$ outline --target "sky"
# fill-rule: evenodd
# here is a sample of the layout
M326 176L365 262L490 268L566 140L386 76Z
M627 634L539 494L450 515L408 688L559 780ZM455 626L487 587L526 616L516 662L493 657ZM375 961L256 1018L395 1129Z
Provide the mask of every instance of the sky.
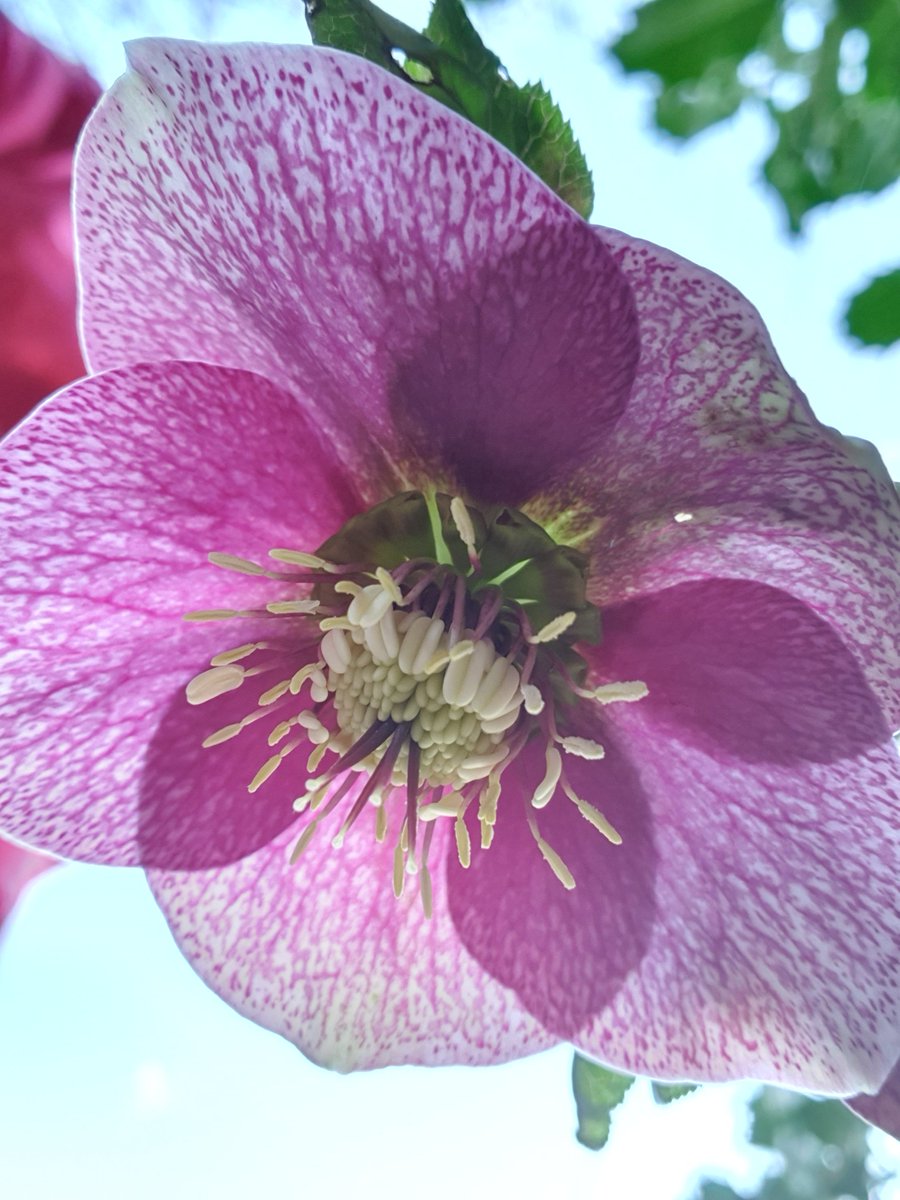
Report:
M766 1170L770 1156L739 1147L746 1122L747 1085L711 1088L663 1110L638 1086L617 1115L609 1149L599 1157L576 1145L569 1087L570 1052L564 1048L501 1068L433 1070L402 1068L344 1078L313 1067L285 1042L238 1017L202 985L178 954L139 872L71 865L48 873L25 895L0 951L0 1194L7 1200L118 1200L328 1196L395 1197L402 1191L439 1200L461 1195L620 1200L675 1200L688 1195L699 1168L746 1188ZM783 360L825 422L877 442L894 476L900 478L900 350L860 352L841 339L836 326L842 299L895 256L900 207L897 189L873 198L851 199L812 217L803 242L788 242L778 202L756 182L772 133L760 114L749 112L685 146L651 135L649 87L625 78L597 52L622 24L623 5L519 2L474 10L485 38L518 81L542 77L569 117L594 169L597 198L594 220L665 245L720 273L744 291L762 312ZM83 57L105 84L122 71L120 40L141 33L194 33L184 5L158 0L149 18L103 22L104 4L31 2L6 5L21 21ZM307 41L301 5L261 2L217 15L214 29L221 39ZM395 15L422 26L427 2L382 0ZM897 1168L900 1156L883 1137L874 1144Z

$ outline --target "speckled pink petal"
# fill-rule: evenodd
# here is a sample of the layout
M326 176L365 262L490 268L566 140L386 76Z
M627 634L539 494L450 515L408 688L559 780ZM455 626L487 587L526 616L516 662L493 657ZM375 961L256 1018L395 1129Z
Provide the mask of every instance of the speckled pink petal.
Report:
M328 51L292 46L208 46L172 41L141 41L129 46L130 69L101 103L82 142L77 168L76 206L87 355L95 370L135 360L191 357L250 369L304 393L331 438L371 484L378 468L394 482L420 476L422 459L475 498L517 503L589 459L626 403L637 354L637 330L629 288L599 237L512 155L462 119L365 60Z
M574 1040L582 1049L615 1066L659 1078L720 1079L750 1077L828 1094L878 1089L900 1052L900 909L896 885L900 864L900 763L878 706L855 659L828 625L803 603L762 584L724 580L683 584L605 612L604 644L593 655L602 679L644 679L650 694L640 702L609 706L606 719L637 771L652 814L651 831L656 858L653 926L640 962L602 1013ZM596 765L596 803L607 807L603 760ZM617 891L616 903L630 905L631 887ZM638 846L635 878L639 880L644 852ZM619 851L626 860L632 853L627 835Z
M270 845L242 861L215 871L180 873L150 872L150 882L184 954L204 980L242 1014L290 1039L313 1061L342 1071L401 1063L436 1064L485 1064L506 1061L547 1047L556 1040L522 1009L514 994L487 975L463 948L448 914L442 860L455 852L451 826L437 828L430 856L433 871L434 915L429 921L423 914L415 879L407 879L404 895L398 902L391 891L393 845L403 801L395 796L392 829L385 844L375 844L372 815L364 813L339 852L328 840L342 817L335 812L332 826L320 830L294 868L288 857L301 827L280 835Z
M4 617L0 630L0 708L6 753L0 763L0 823L12 835L63 855L102 862L158 861L167 840L161 798L141 783L145 762L166 757L184 773L190 769L170 714L181 705L184 685L215 653L272 632L272 620L187 624L181 616L190 610L253 607L272 599L276 584L215 569L205 559L213 549L260 560L272 546L315 547L359 507L358 497L292 397L259 376L198 364L168 363L128 368L83 381L50 399L8 438L0 453L0 555L4 563ZM250 804L221 811L209 862L253 849L291 818L288 806L276 816ZM211 761L200 748L203 709L196 709L191 728L198 737L194 768L201 777ZM207 716L211 732L229 720L226 706ZM171 741L160 744L158 731L168 718ZM256 696L240 699L252 710Z
M525 1008L561 1039L571 1040L590 1018L610 1004L631 972L639 969L651 938L655 919L656 852L652 812L636 767L609 738L605 738L607 756L599 762L566 756L565 768L576 793L596 804L624 839L624 846L614 846L595 830L560 791L545 810L533 812L529 800L545 771L544 749L533 741L504 773L493 843L487 851L473 849L472 865L465 871L454 857L448 860L448 890L450 911L462 942L493 976L516 992ZM576 880L575 888L567 891L543 858L526 821L526 813L536 818L541 835L561 858ZM477 821L471 821L470 835L473 847L480 845Z
M54 860L47 856L34 853L21 846L0 838L0 930L13 908L21 892L31 880L48 868L54 865Z
M594 599L606 604L692 578L739 577L775 584L799 597L828 619L856 654L891 721L900 726L900 662L895 634L900 622L900 512L896 492L872 448L839 436L815 420L804 397L785 373L759 317L745 298L723 280L663 249L608 231L602 231L634 288L641 328L641 357L633 394L625 414L572 494L585 496L590 509L601 515L593 571Z
M858 1095L846 1101L849 1107L871 1124L884 1131L893 1137L900 1139L900 1063L898 1063L877 1095Z

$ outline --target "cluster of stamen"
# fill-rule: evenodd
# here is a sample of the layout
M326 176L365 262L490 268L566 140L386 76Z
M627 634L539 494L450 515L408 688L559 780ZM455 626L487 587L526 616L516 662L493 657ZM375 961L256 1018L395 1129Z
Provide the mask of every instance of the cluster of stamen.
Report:
M435 557L405 559L390 569L370 563L343 563L297 550L271 550L280 570L224 554L210 554L210 561L226 569L294 584L308 593L253 609L220 609L186 614L192 621L248 617L317 624L318 645L311 656L308 638L297 638L297 651L286 650L283 636L243 644L221 653L187 686L187 700L198 705L239 687L249 678L278 671L280 677L262 692L255 707L240 720L211 733L202 745L212 747L267 719L272 753L247 784L254 793L301 747L307 747L303 789L293 808L310 816L293 852L296 861L327 817L343 804L347 813L331 840L336 849L368 806L375 808L375 837L382 842L394 824L393 892L400 896L406 875L418 875L423 907L430 914L432 891L427 857L437 819L452 819L460 865L468 868L472 854L466 813L476 813L482 850L491 846L505 770L535 736L544 742L544 773L525 800L527 824L543 857L566 889L576 885L570 870L539 832L537 813L558 794L575 805L586 820L614 844L622 839L601 812L575 792L566 771L566 758L601 759L604 748L592 740L559 732L552 680L564 679L569 693L603 704L641 699L648 689L640 682L607 684L590 690L577 684L554 649L576 620L576 611L559 612L535 631L522 601L510 597L494 579L483 578L476 535L467 507L457 498L450 503L449 515L470 560L467 570L452 562L430 500Z

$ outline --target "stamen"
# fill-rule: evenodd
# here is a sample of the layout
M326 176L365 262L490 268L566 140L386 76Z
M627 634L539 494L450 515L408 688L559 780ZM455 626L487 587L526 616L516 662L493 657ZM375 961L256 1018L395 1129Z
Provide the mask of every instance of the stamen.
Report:
M464 868L469 868L471 861L471 843L467 827L461 814L455 819L454 828L458 858L461 866Z
M458 817L466 802L463 796L457 791L450 791L441 796L438 800L418 808L418 820L425 823L431 822L442 816Z
M567 890L572 890L575 886L575 880L571 872L557 852L552 848L540 834L535 818L528 816L527 821L530 830L544 859L551 868L556 876Z
M268 707L274 703L288 692L290 680L285 679L274 685L262 694L259 698L257 703L261 707Z
M407 774L407 814L406 821L409 832L409 853L411 858L415 853L417 822L417 807L421 752L420 748L415 741L410 740L408 747Z
M420 883L420 896L425 917L430 920L432 914L432 884L428 861L429 852L435 826L427 826L423 840L419 867Z
M325 632L334 629L350 630L354 627L352 622L345 616L339 616L335 617L326 617L318 623L320 631Z
M262 642L255 642L242 645L215 655L211 660L211 666L217 667L230 665L247 657L258 649L266 648L269 644Z
M304 683L307 679L314 679L317 675L323 687L325 684L325 678L321 670L322 664L318 662L306 664L302 667L292 676L289 689L292 695L297 695L301 690Z
M230 619L244 615L240 610L228 609L211 609L209 610L199 610L188 612L183 615L182 619L186 621L209 621Z
M378 582L381 586L388 594L392 603L401 608L404 604L404 597L399 587L389 572L384 568L380 566L376 568L375 575Z
M360 593L353 598L347 611L347 619L351 626L358 626L364 628L377 624L385 614L392 607L393 601L390 593L381 584L372 584L363 588Z
M289 549L270 549L269 556L275 560L316 570L331 572L335 570L341 571L346 569L340 566L313 554Z
M560 744L566 753L588 760L599 760L605 756L605 750L602 745L587 738L575 736L561 737Z
M467 550L469 561L472 568L476 570L481 566L476 546L476 539L474 526L467 507L460 497L456 496L451 499L450 506L450 512L458 533Z
M257 772L247 789L249 793L253 794L271 777L286 757L301 744L301 739L297 738L286 745L275 755L269 758Z
M591 698L602 704L606 704L622 702L634 702L642 699L648 695L649 689L643 681L629 681L607 684L596 687L589 694Z
M263 576L267 574L266 570L258 564L238 556L225 553L211 552L207 556L209 562L221 568L237 573L258 576Z
M393 863L392 888L394 895L398 900L402 894L405 876L404 861L403 831L405 830L405 822L400 837L394 850Z
M574 624L577 614L573 611L568 611L551 620L538 631L529 635L527 639L532 645L546 644L555 640Z
M546 749L545 760L545 774L541 782L534 791L531 802L532 806L537 809L545 807L555 792L562 770L562 757L554 745L548 744Z
M382 804L376 809L375 836L376 842L380 844L384 842L387 831L387 810L386 806Z
M192 705L200 705L240 687L245 677L245 670L238 666L225 666L221 667L213 667L200 673L188 682L186 689L186 700Z
M248 726L259 719L271 715L265 710L256 710L241 719L239 722L227 725L209 735L201 744L203 748L209 748L222 743L236 736Z
M307 599L267 602L266 611L274 615L305 614L315 613L319 608L318 601Z

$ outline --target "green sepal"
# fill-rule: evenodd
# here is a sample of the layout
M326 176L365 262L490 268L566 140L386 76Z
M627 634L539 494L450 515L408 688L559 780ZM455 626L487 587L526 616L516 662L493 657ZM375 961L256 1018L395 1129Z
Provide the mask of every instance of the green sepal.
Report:
M653 1097L657 1104L666 1105L690 1095L697 1090L699 1085L690 1083L674 1084L667 1084L654 1081L652 1085L652 1091Z
M486 48L468 18L461 0L436 0L424 35L382 11L369 0L305 0L307 21L314 43L355 53L374 62L459 113L504 144L580 215L588 217L593 207L593 186L587 164L569 124L540 83L520 87L510 80L497 56ZM406 60L397 62L398 51Z
M576 1052L573 1059L572 1074L572 1085L578 1123L576 1134L577 1140L588 1149L598 1151L604 1148L609 1138L612 1112L621 1102L634 1081L632 1076L618 1074L590 1061Z
M394 496L355 516L318 548L317 554L332 562L345 564L356 563L364 564L368 567L381 566L389 570L398 566L407 559L435 558L435 547L427 508L422 492L408 491Z
M505 597L522 605L535 632L563 613L571 611L576 612L576 619L563 636L562 642L582 641L595 644L600 640L600 611L586 599L588 560L581 552L571 547L558 545L542 527L517 510L503 507L493 507L485 512L487 536L480 552L482 582L476 585L478 589L498 580ZM522 564L520 568L510 575L509 568L514 564Z

